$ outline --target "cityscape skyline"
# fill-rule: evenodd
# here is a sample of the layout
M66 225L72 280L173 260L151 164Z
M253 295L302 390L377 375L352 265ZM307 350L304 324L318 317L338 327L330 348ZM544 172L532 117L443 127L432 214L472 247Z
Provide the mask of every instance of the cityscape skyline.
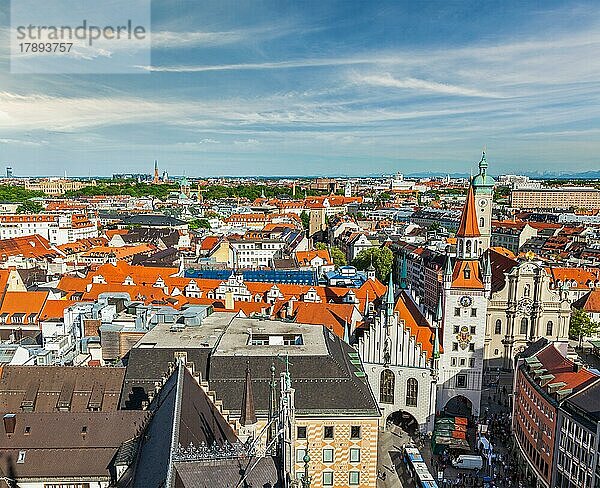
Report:
M305 3L301 7L291 2L254 4L250 2L222 3L161 2L153 4L152 66L139 66L139 75L10 75L7 48L2 54L0 109L2 160L22 175L106 175L124 170L142 173L155 158L172 173L208 176L229 174L274 175L285 173L301 176L321 174L357 175L402 172L456 172L477 164L480 149L485 145L498 173L530 171L589 171L598 167L600 119L595 100L600 88L600 67L594 56L600 42L600 14L592 2L552 2L541 7L514 2L464 2L411 5L407 2L378 2L375 6L354 2ZM2 36L6 38L9 19L8 1L2 0Z

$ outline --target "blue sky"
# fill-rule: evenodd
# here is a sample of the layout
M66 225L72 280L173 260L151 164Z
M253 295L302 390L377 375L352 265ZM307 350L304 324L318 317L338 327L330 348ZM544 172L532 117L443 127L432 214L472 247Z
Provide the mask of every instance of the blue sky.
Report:
M119 171L151 172L154 158L170 173L197 176L232 175L354 175L399 172L467 172L474 167L485 144L492 173L582 171L600 169L600 9L597 2L511 1L288 1L225 1L163 0L152 3L152 63L129 75L10 75L5 41L0 58L0 165L10 164L17 175L108 175ZM8 1L0 0L3 39L7 39Z

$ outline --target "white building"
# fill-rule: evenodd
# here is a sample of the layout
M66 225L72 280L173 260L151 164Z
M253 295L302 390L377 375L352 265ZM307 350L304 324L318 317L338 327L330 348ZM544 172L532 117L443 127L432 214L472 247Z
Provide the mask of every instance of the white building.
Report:
M81 239L98 237L98 231L97 226L93 223L83 214L13 214L11 215L0 215L0 239L11 239L20 236L32 235L37 234L45 238L53 245L59 245L74 242Z
M385 300L385 306L358 338L358 348L369 382L382 412L382 422L393 422L409 430L417 428L422 431L432 431L435 417L437 372L435 368L439 351L436 329L431 327L416 305L407 291L403 289L396 300L391 276Z
M480 408L485 339L486 317L489 296L491 289L491 267L488 253L484 260L480 260L481 234L479 230L474 188L471 184L456 236L457 240L456 260L453 266L448 257L443 278L442 308L443 312L442 339L443 352L439 364L439 378L437 396L437 410L464 415L472 414L476 416L480 415Z

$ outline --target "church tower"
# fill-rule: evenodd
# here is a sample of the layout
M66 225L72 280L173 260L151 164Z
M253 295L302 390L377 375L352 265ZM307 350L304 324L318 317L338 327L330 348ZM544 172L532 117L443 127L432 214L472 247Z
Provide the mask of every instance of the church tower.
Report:
M437 315L441 318L441 345L443 352L439 360L439 370L437 404L437 412L446 409L449 413L479 416L480 409L487 307L491 286L491 267L486 259L488 254L481 255L481 242L474 185L471 183L456 236L457 240L456 259L454 264L448 256L443 278L442 314L438 311Z
M480 234L479 245L479 255L483 254L490 246L491 234L492 209L493 203L493 189L495 181L488 173L488 164L486 158L485 150L479 163L479 173L473 178L472 185L474 189L477 221Z

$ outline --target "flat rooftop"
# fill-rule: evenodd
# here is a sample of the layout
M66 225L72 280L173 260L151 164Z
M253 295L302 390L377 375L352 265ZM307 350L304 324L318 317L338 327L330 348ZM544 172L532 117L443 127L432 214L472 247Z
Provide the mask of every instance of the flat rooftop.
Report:
M174 327L179 324L167 323L160 323L147 333L136 343L135 348L151 348L155 347L180 349L185 348L199 348L204 347L213 348L217 343L220 337L227 328L236 315L236 312L215 312L202 320L202 324L195 326L188 326L180 328Z
M268 356L273 357L279 355L300 356L329 355L323 334L323 327L318 325L302 324L272 320L263 320L251 318L234 318L221 338L212 356ZM256 344L257 341L265 343ZM285 338L286 343L282 343ZM252 335L252 343L250 339Z

